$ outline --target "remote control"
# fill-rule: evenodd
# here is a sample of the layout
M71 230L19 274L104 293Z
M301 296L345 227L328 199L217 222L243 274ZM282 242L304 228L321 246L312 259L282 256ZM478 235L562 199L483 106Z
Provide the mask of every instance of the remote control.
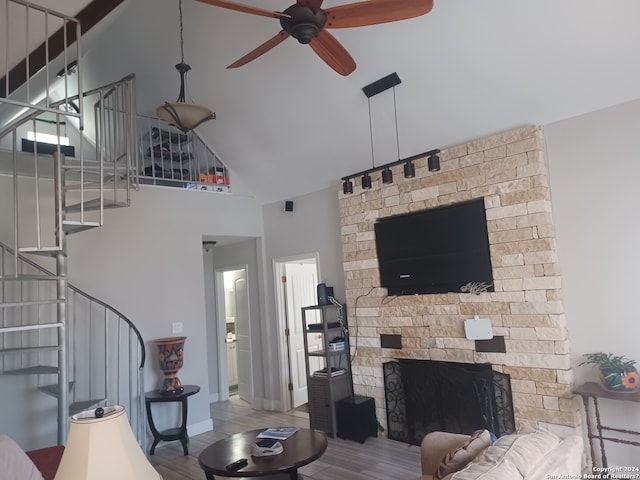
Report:
M236 471L248 465L248 461L246 458L242 458L238 460L229 464L225 467L227 471Z

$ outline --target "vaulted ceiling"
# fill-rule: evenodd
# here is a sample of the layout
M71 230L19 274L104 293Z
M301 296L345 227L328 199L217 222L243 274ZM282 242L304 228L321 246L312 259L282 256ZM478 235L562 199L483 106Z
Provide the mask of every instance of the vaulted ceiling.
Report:
M198 131L231 169L235 192L258 196L265 203L293 197L337 184L342 176L436 148L444 148L526 124L545 124L640 98L640 3L635 0L482 0L437 0L429 15L394 23L330 31L352 55L358 68L346 77L337 74L318 58L310 48L290 38L256 60L238 69L224 68L279 32L279 20L219 8L190 0L183 0L185 59L193 68L187 79L191 98L216 110L217 119L199 126ZM84 47L86 85L90 87L136 73L139 110L142 114L153 114L155 106L178 97L178 75L173 66L180 61L177 0L128 0L106 19L100 31ZM363 94L362 87L393 72L397 72L403 83L370 99ZM280 12L290 5L291 0L236 0L246 4ZM74 14L87 0L57 0L57 9ZM350 3L346 0L324 0L323 8Z

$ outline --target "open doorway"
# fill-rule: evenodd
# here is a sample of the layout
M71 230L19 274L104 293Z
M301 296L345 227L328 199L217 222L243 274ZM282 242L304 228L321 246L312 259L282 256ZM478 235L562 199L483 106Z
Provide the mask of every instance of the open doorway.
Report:
M305 364L303 331L301 308L306 306L315 305L317 301L317 287L319 275L318 264L318 253L274 259L275 289L276 293L276 310L280 343L281 370L284 380L281 390L281 396L284 410L294 409L306 404L308 400L307 387L307 378ZM311 343L308 348L313 349Z
M247 266L216 270L216 284L218 303L218 359L220 400L226 400L232 395L238 395L241 400L251 403L252 399L252 383L249 300L247 284Z

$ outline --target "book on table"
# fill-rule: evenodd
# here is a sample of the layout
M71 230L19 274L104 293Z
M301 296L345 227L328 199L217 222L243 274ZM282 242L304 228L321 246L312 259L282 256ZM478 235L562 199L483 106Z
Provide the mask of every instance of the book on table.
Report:
M266 439L285 440L298 431L298 427L276 427L272 428L269 428L257 435L257 438Z

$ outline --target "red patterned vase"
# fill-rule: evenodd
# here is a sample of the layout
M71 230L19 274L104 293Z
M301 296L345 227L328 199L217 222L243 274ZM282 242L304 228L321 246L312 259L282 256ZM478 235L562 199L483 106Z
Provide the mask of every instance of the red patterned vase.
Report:
M160 368L164 374L164 378L160 390L169 393L174 393L182 391L183 387L177 375L177 373L183 365L183 358L184 354L183 350L186 337L182 336L180 337L172 337L157 339L153 341L159 347L159 360Z

